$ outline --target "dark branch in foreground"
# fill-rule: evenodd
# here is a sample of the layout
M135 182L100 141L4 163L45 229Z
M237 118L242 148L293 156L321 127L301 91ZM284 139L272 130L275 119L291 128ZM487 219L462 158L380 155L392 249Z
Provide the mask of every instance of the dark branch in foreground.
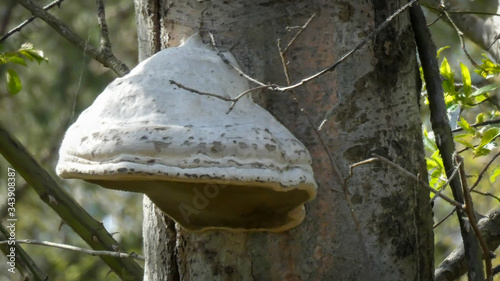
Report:
M454 169L454 165L453 156L455 152L455 146L448 119L439 69L436 59L436 50L427 27L425 17L419 5L415 5L410 10L410 17L414 33L420 59L428 92L429 107L431 112L431 122L433 131L436 137L436 142L443 160L443 164L446 172L455 201L463 205L464 199L460 178L457 177L451 178L451 174ZM457 214L459 221L461 233L466 252L469 280L484 280L484 275L482 259L482 251L475 233L471 231L466 212L462 209L457 209Z
M39 18L45 22L72 44L103 65L111 69L120 76L126 75L129 71L128 67L122 62L115 57L112 53L100 50L93 46L88 44L85 40L82 39L61 21L46 11L35 2L32 0L17 0L22 6L31 12L34 16Z
M69 226L94 250L102 250L113 251L119 244L106 230L103 225L92 217L71 197L62 189L54 178L44 169L39 164L24 147L21 143L17 140L5 129L0 124L0 153L25 180L39 195L42 200L58 214L65 223ZM134 260L130 259L118 258L106 256L100 256L120 278L128 280L143 280L143 270Z

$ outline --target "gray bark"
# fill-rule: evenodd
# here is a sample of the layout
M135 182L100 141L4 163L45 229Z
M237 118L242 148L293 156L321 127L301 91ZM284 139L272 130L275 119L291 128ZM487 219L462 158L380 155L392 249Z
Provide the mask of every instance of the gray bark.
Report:
M294 91L299 105L294 101L289 93L264 92L253 96L307 146L311 154L318 187L318 197L306 205L306 218L300 226L283 233L233 233L225 231L211 231L200 234L189 233L173 225L145 198L143 227L146 280L433 280L433 253L432 216L428 193L397 171L378 163L358 167L344 189L341 183L349 172L349 165L370 157L374 152L390 159L422 178L426 178L422 144L417 85L418 74L412 33L406 11L370 43L340 65L337 69ZM318 13L309 26L294 43L287 56L292 82L314 73L330 65L353 47L401 5L400 1L274 1L252 0L217 1L161 1L135 0L139 33L140 59L146 58L161 48L178 45L181 39L199 31L207 39L207 31L213 33L221 49L231 51L245 72L261 81L286 84L276 42L280 38L284 47L297 30L287 31L287 27L302 26L313 13ZM320 133L332 155L333 163L329 160L328 153L301 112L302 107L316 127L328 117Z

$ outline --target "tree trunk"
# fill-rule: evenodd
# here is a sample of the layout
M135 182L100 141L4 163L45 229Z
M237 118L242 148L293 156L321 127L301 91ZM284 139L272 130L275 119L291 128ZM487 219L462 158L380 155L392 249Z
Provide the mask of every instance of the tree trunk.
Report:
M145 280L433 280L433 252L432 215L428 192L397 171L377 161L355 168L353 175L344 186L344 178L349 175L349 165L370 158L373 152L388 158L422 178L426 178L418 100L418 75L413 38L408 13L404 12L369 43L333 71L295 90L296 102L290 92L282 93L267 91L252 95L307 146L311 154L318 188L317 198L306 205L306 218L300 226L283 233L233 233L226 231L211 231L204 233L190 233L176 226L145 197L143 232L146 261ZM320 0L308 1L250 0L217 1L173 0L167 1L135 0L141 61L162 48L177 46L182 38L200 31L206 42L210 31L222 50L231 50L244 71L260 81L287 85L277 45L279 38L283 49L302 25L316 12L315 16L287 53L288 69L293 83L330 65L353 47L402 5L401 1L342 1ZM317 137L311 125L318 126L326 119L320 132L323 142Z

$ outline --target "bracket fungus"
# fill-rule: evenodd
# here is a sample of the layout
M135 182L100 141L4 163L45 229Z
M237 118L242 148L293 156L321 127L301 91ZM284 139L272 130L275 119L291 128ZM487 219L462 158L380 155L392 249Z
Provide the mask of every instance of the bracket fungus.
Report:
M60 156L56 171L61 178L77 178L112 189L144 193L166 214L188 230L197 231L212 229L224 229L240 231L284 231L300 224L305 215L304 203L316 197L316 185L312 171L310 155L304 145L298 140L268 112L253 102L249 94L238 101L233 110L227 113L230 103L218 98L193 92L172 84L171 80L190 88L226 97L233 98L249 88L248 82L226 64L210 46L203 44L199 35L194 35L179 47L168 48L143 61L127 75L112 82L67 130L60 149ZM227 58L237 65L233 56L226 52Z

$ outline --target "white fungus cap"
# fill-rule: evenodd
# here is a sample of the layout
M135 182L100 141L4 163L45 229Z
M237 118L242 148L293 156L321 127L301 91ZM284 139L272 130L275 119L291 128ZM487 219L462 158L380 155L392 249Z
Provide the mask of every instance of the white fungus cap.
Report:
M304 219L304 203L315 198L316 186L311 166L311 159L306 147L270 114L252 101L250 95L241 98L231 112L226 113L231 103L217 98L199 94L177 87L171 80L190 88L227 97L235 97L249 88L248 81L224 63L211 47L203 44L199 35L194 35L179 47L168 48L143 61L127 75L112 82L68 130L61 145L57 173L64 178L79 178L108 188L145 193L164 212L188 230L198 231L214 229L284 231L297 225ZM227 58L237 65L233 56L225 52Z

